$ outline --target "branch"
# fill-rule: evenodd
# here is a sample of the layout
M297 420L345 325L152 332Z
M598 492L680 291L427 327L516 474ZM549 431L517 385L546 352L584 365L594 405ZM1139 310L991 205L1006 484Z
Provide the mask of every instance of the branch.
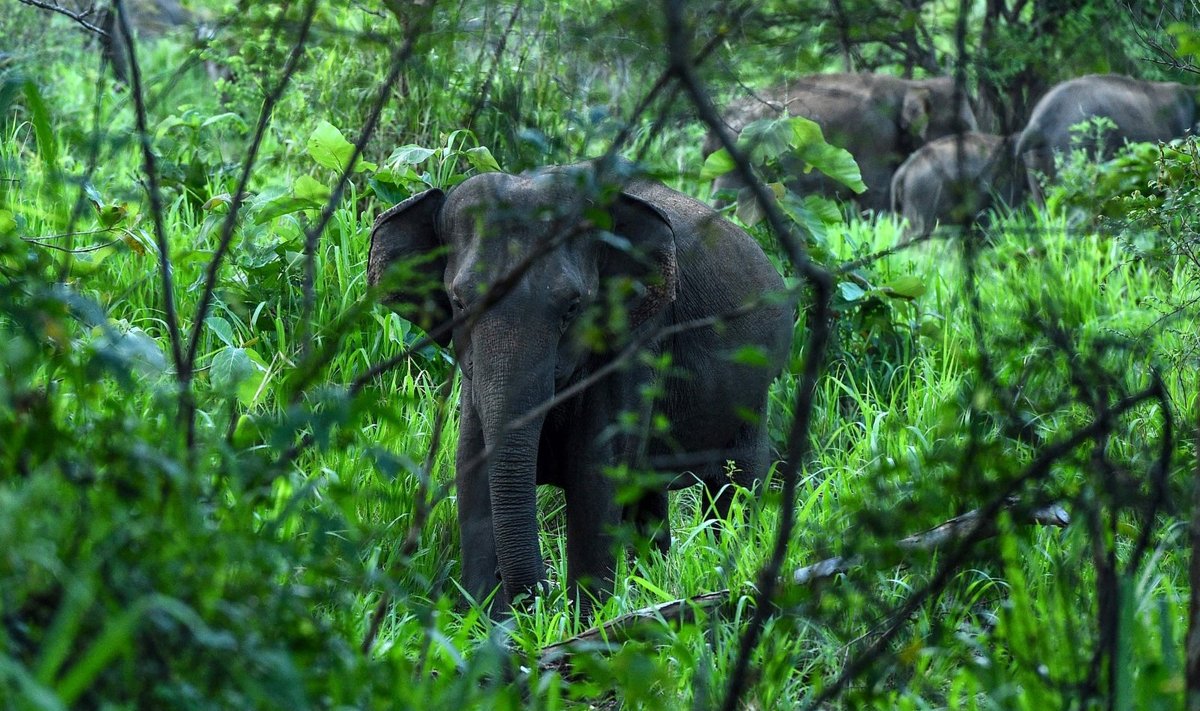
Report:
M83 12L75 12L56 3L51 3L40 0L18 0L23 4L60 14L69 18L83 28L96 35L106 39L111 39L110 34L103 29L88 22L87 18L95 12L94 5Z
M540 669L561 669L569 664L571 653L596 649L607 650L633 637L637 630L648 624L685 623L694 620L699 612L719 611L734 599L736 591L724 589L718 591L660 603L626 613L604 624L542 649L538 661ZM930 551L951 542L961 541L973 536L984 538L995 536L994 517L986 517L983 509L976 509L923 532L903 538L895 544L905 552ZM780 581L782 586L803 587L848 571L861 564L861 559L834 557L796 570L785 580ZM1062 506L1057 504L1026 512L1021 523L1036 525L1063 527L1069 524L1069 516ZM1006 508L1015 508L1018 502L1010 497Z
M423 10L422 21L414 22L403 43L397 47L391 58L388 74L380 85L361 132L329 198L315 223L306 230L304 247L305 263L303 283L302 313L299 327L302 354L307 357L311 349L312 336L310 320L315 306L315 269L316 255L319 239L341 201L346 185L368 142L376 130L382 111L390 96L392 87L400 76L400 72L410 59L417 38L432 14L435 3L431 1Z
M123 0L115 0L114 5L130 67L132 97L134 102L137 134L140 140L147 190L158 250L164 303L164 316L171 344L173 361L185 403L190 400L190 373L185 366L184 354L173 288L172 267L169 254L169 246L164 227L162 198L159 188L156 161L150 141L141 73L126 9ZM194 429L189 423L186 435L189 449L193 447Z
M218 245L208 265L204 288L191 330L184 363L189 370L194 370L196 355L203 325L211 304L221 265L230 247L237 223L238 214L246 196L246 191L259 150L272 116L274 107L278 103L298 66L316 10L317 0L309 0L304 12L297 40L288 57L280 80L264 101L236 189L233 193L229 210L224 220Z
M755 610L740 642L737 658L721 708L730 711L737 707L748 684L750 658L757 645L769 612L795 525L795 501L800 471L809 458L812 444L810 433L818 381L825 359L831 331L833 275L810 260L804 243L790 227L766 188L754 174L747 156L737 145L695 73L684 25L681 0L665 0L671 69L689 96L701 119L717 137L734 162L740 177L744 180L763 209L769 226L803 282L813 290L813 300L808 315L808 330L803 369L797 388L793 422L787 440L786 464L782 469L781 513L779 527L769 560L759 572Z
M1188 571L1189 583L1189 600L1188 627L1185 645L1187 708L1195 708L1200 701L1200 400L1197 400L1195 443L1196 460L1192 486L1192 508L1189 527L1190 559Z

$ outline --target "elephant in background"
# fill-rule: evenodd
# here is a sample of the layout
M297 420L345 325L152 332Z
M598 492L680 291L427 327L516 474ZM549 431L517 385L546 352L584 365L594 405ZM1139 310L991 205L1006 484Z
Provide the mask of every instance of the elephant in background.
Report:
M1037 173L1052 181L1056 176L1054 153L1068 153L1072 147L1071 127L1093 117L1108 117L1117 127L1105 134L1102 145L1083 146L1097 160L1105 159L1124 143L1165 141L1183 136L1194 128L1197 120L1196 89L1179 83L1145 81L1119 75L1088 75L1058 84L1036 103L1026 127L1020 135L1017 150L1030 171L1029 180L1032 191L1041 199Z
M892 211L904 217L908 221L907 235L924 236L930 234L937 225L962 225L981 216L995 204L1014 205L1024 197L1026 186L1024 168L1015 152L1015 137L973 132L948 136L927 144L911 155L896 171L891 187Z
M467 314L440 344L453 346L462 375L456 478L464 589L480 603L502 582L495 602L501 609L543 587L546 577L539 542L535 492L538 483L561 487L565 492L569 591L587 615L591 598L610 592L615 566L616 529L624 519L665 553L670 544L667 490L702 483L719 516L727 512L733 494L728 483L752 487L768 471L767 388L788 358L796 306L785 293L783 281L754 239L701 203L651 180L622 177L623 188L610 182L610 173L629 172L627 163L611 168L585 162L517 175L490 173L474 176L449 191L433 189L411 197L380 215L373 228L368 266L368 283L386 283L389 267L403 262L409 279L387 298L427 327ZM636 338L654 358L635 358L564 400L562 392L600 374ZM609 469L624 466L643 474L636 498L621 493ZM722 319L651 339L664 328L715 317ZM499 283L508 290L497 302L486 294ZM658 357L670 359L666 369L654 365ZM416 276L436 286L422 289Z
M722 115L727 129L736 134L755 120L781 115L806 117L818 123L827 142L848 150L858 163L867 191L856 197L843 186L814 171L805 174L803 165L786 166L788 188L800 193L814 192L856 201L861 208L878 211L890 207L890 187L894 171L908 155L927 142L943 136L979 128L967 96L957 95L951 78L911 80L880 74L841 73L809 75L732 103ZM732 172L714 180L714 189L739 189L744 183ZM703 147L706 156L721 146L711 131Z
M135 36L145 39L160 37L182 30L194 35L198 41L211 39L212 28L205 26L204 18L182 6L178 0L132 0L125 3L128 20ZM100 38L101 54L111 65L114 76L120 83L128 84L130 79L130 70L123 33L114 7L107 7L100 16L100 26L109 36ZM211 80L217 79L220 71L211 61L205 61L205 69Z

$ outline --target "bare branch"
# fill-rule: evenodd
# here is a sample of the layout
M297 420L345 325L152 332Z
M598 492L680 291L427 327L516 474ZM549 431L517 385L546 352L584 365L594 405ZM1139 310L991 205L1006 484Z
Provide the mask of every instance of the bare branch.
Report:
M680 623L694 620L697 612L711 612L720 610L732 600L736 591L725 589L661 603L626 613L604 624L542 649L539 656L539 668L554 669L565 667L573 653L595 649L608 649L630 638L647 623L658 626L668 623ZM981 510L973 510L927 531L909 536L897 542L897 546L906 552L927 551L976 535L986 538L997 534L993 519L984 518ZM796 570L780 585L803 587L848 571L861 564L861 560L835 557ZM1070 517L1059 504L1030 511L1018 518L1022 523L1061 527L1068 525ZM1007 508L1014 508L1018 502L1010 498Z
M159 268L161 273L164 316L171 344L173 362L184 403L190 403L190 385L191 373L186 364L175 301L169 243L166 236L163 215L163 207L155 156L151 145L141 72L124 0L114 0L114 5L130 67L131 91L135 109L136 127L141 147L146 185L159 255ZM185 422L187 443L190 450L194 441L194 424L189 416Z
M23 4L60 14L67 17L88 31L102 38L111 39L110 33L88 21L89 17L95 13L94 5L81 12L75 12L56 3L46 2L42 0L18 0Z
M223 222L221 234L212 258L209 262L203 290L191 331L184 363L187 368L194 370L196 354L205 319L210 307L222 263L230 247L240 211L263 138L270 123L274 108L282 96L299 64L317 6L317 0L310 0L305 8L297 39L286 61L280 80L264 100L254 134L242 166L242 171L227 214Z
M380 85L364 126L342 171L330 196L315 223L306 228L304 250L305 262L302 309L300 324L300 338L302 351L306 357L312 348L310 319L315 305L315 265L318 242L341 200L350 176L359 160L367 143L374 134L383 109L391 94L391 90L411 56L413 48L431 14L436 3L431 1L422 11L423 21L413 23L403 43L397 47L391 58L388 74Z

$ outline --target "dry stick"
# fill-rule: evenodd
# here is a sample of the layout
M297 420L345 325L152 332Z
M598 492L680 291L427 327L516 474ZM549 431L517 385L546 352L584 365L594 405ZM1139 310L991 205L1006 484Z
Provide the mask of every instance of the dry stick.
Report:
M811 446L810 429L818 378L825 359L829 336L833 280L830 273L814 264L808 256L802 242L788 227L767 189L754 174L747 159L725 127L709 97L702 89L691 65L680 0L665 0L671 68L689 95L701 118L717 136L733 160L741 178L751 189L762 208L772 231L781 244L798 273L813 288L814 300L809 316L809 333L806 345L804 366L796 398L795 417L788 439L786 464L782 472L781 516L778 533L769 560L760 571L755 610L740 642L738 654L722 706L727 711L734 711L747 686L750 658L757 645L770 608L795 524L794 504L799 477L799 469L808 458Z
M731 602L736 591L724 588L718 591L660 603L624 614L603 625L595 627L568 639L543 648L539 656L539 666L544 669L565 667L571 653L595 644L606 648L630 639L635 629L643 623L684 622L693 620L696 612L719 608ZM898 541L896 545L904 552L931 551L949 543L960 541L977 534L985 538L998 534L993 520L988 519L977 509L949 520L929 530L908 536ZM795 570L781 585L803 587L848 571L862 563L860 558L835 557ZM1063 527L1069 524L1069 516L1062 506L1055 504L1029 512L1022 522L1037 525ZM1013 508L1018 503L1010 498L1006 508Z
M109 38L110 34L101 28L88 22L87 19L95 10L94 6L83 12L75 12L56 3L50 3L39 0L18 0L22 3L29 6L47 10L66 16L78 24L83 28L103 38ZM123 26L123 30L129 29Z
M889 616L894 621L861 654L847 663L838 677L805 707L817 710L841 693L846 686L876 660L918 609L929 599L943 590L979 541L983 539L986 527L974 528L945 558L941 567L926 586L911 596ZM985 521L993 520L1010 498L1028 483L1045 477L1053 464L1086 442L1111 431L1117 418L1146 401L1158 397L1158 385L1154 384L1117 402L1089 424L1065 439L1045 447L1023 472L1002 488L997 497L979 511L980 518Z
M383 109L387 102L392 88L410 57L417 38L424 26L422 21L413 22L412 28L401 45L392 55L388 74L380 85L363 130L353 145L353 149L340 174L334 189L322 210L316 223L310 226L305 232L305 265L300 333L302 352L306 357L311 350L310 320L315 304L315 270L316 252L319 239L341 201L345 188L366 144L374 134ZM436 2L432 1L424 9L424 20L429 19Z
M203 291L192 326L186 354L185 365L189 370L194 370L196 355L204 322L211 306L221 265L230 248L236 227L238 217L262 142L273 115L273 109L280 100L299 64L317 7L317 0L309 0L304 12L297 39L289 54L279 81L264 101L247 155L243 162L241 173L223 224L217 247L208 265Z

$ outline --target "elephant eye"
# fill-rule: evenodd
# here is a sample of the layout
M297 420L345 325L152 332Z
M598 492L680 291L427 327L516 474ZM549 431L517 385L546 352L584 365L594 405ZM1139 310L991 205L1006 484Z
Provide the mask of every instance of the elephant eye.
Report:
M581 301L579 297L575 297L568 305L562 316L562 324L564 328L577 317L581 309Z
M452 297L452 304L455 309L459 311L465 310L465 305L461 298L456 295Z

